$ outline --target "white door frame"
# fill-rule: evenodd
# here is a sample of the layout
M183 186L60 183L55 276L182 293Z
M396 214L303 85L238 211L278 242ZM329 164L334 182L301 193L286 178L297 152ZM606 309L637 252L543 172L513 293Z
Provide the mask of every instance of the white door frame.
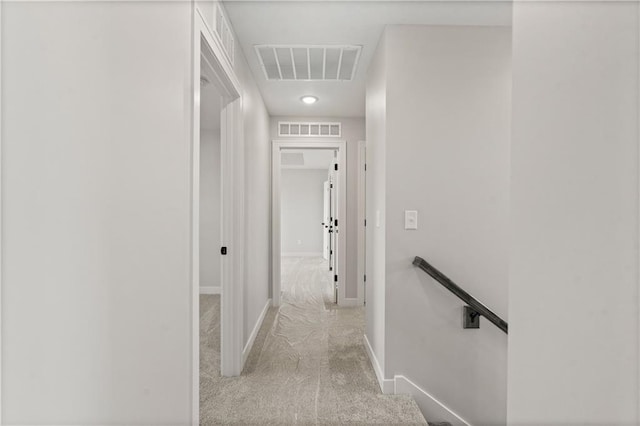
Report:
M239 375L242 369L243 289L242 275L237 272L242 269L243 223L239 223L238 217L243 218L242 206L238 200L244 196L238 176L238 169L242 171L241 158L242 133L241 110L241 86L224 52L222 44L218 37L207 24L198 8L194 8L194 18L192 78L191 179L191 245L190 262L191 266L192 358L192 425L199 425L199 353L200 349L199 330L199 302L200 288L199 265L200 149L200 86L201 66L207 69L208 75L214 77L212 82L223 96L224 104L221 115L221 237L224 246L228 246L228 255L221 260L221 374L225 376Z
M357 245L357 261L358 303L360 307L366 303L366 285L365 281L366 271L366 183L366 141L358 141L358 176L357 195L358 211L357 236L358 240Z
M338 276L338 306L354 305L351 299L346 299L345 287L346 281L346 158L346 142L342 140L331 141L305 140L291 140L272 140L272 147L272 284L272 298L274 306L280 306L281 300L281 191L280 185L281 175L280 152L284 149L328 149L337 150L338 165L339 169L337 187L339 204L338 209L338 223L339 227L337 251L338 257L338 266L334 274Z

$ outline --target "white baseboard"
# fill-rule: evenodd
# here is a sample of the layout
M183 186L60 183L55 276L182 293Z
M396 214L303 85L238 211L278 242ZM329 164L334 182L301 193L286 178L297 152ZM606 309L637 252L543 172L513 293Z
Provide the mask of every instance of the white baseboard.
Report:
M281 253L281 257L323 257L323 253L321 252L288 252L284 253L285 252Z
M209 294L214 295L221 294L221 287L211 286L201 286L200 289L200 294Z
M393 394L407 394L413 396L423 415L428 421L433 423L442 422L447 422L454 426L471 426L470 424L427 392L405 377L401 375L396 375L394 379L395 385Z
M395 386L394 385L394 380L384 379L384 373L375 355L368 339L366 335L364 335L365 348L372 364L381 390L383 394L393 394Z
M261 327L267 312L272 303L272 299L268 299L265 304L262 311L259 316L246 344L243 350L242 357L242 364L243 368L247 359L252 348L258 333Z

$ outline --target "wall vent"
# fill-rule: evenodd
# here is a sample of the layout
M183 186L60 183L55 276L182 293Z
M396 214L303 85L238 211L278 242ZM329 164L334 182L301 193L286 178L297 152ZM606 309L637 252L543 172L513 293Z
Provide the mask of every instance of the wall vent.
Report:
M278 125L279 133L278 131L279 136L311 137L341 137L341 123L337 122L288 122L279 122Z
M216 3L215 20L215 31L219 38L231 64L234 65L235 43L233 34L230 28L231 28L223 10L221 5Z
M329 46L315 45L311 46L299 45L256 45L254 47L267 80L278 81L350 81L354 78L362 47L353 45L333 45Z

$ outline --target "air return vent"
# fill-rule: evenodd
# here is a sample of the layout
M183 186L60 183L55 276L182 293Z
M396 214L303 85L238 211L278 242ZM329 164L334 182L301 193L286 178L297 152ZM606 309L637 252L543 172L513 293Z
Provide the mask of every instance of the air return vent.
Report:
M234 47L235 41L231 29L224 12L220 4L216 4L215 25L215 30L218 35L231 64L233 65L234 61Z
M337 122L279 122L278 129L279 127L279 136L313 137L341 137L341 123Z
M282 81L293 81L298 80L307 81L311 80L320 81L348 81L354 78L355 73L361 50L361 46L345 45L323 46L299 46L277 45L255 45L255 49L267 80Z

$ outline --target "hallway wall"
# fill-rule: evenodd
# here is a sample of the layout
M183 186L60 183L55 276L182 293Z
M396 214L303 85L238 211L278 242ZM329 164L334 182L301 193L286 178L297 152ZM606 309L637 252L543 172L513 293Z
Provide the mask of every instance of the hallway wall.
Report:
M191 420L191 365L190 200L191 161L190 144L192 12L189 2L3 2L2 25L2 258L2 424L188 424Z
M271 139L281 139L285 140L290 138L278 136L278 121L342 122L342 137L336 139L345 140L347 147L347 207L347 242L347 264L346 298L357 298L357 223L357 168L358 142L365 139L365 123L364 118L334 117L306 117L284 116L275 116L270 118L270 131ZM322 138L322 140L330 140L333 138Z
M323 241L324 229L322 225L324 213L324 184L328 179L329 170L307 169L282 169L281 174L281 230L282 234L281 245L282 254L291 255L307 255L314 254L320 258L323 254Z
M193 9L191 2L2 2L2 175L2 424L191 424L192 411L191 206L191 162ZM253 244L236 248L245 259L241 276L245 287L245 343L269 298L269 221L270 155L268 114L239 47L234 68L242 85L244 129L237 156L242 162L234 179L238 184L238 220Z
M388 26L381 49L386 49L385 94L381 96L380 71L370 79L371 131L381 128L385 135L370 147L372 158L385 157L384 163L375 162L367 176L378 175L384 166L384 183L370 180L374 192L384 195L384 209L381 213L384 230L385 252L373 255L384 262L385 356L383 360L385 379L402 374L470 423L498 425L506 423L507 336L484 318L479 330L466 330L461 327L463 303L423 272L412 265L414 256L423 257L503 318L507 320L509 153L511 96L511 32L509 27L435 26ZM404 230L404 210L418 210L418 230ZM374 243L372 250L382 250ZM373 274L379 281L380 271Z
M511 193L511 261L509 299L510 321L509 362L509 424L594 424L623 425L638 424L639 396L638 251L639 211L638 207L639 43L639 11L637 2L514 2L513 139L511 153L512 174Z
M235 70L243 88L243 101L242 105L244 129L243 135L244 145L244 204L245 208L244 295L244 334L243 338L245 349L255 328L259 326L258 322L264 309L270 298L271 276L271 242L270 238L271 220L271 148L269 140L269 116L261 95L240 47L236 45L236 57Z

